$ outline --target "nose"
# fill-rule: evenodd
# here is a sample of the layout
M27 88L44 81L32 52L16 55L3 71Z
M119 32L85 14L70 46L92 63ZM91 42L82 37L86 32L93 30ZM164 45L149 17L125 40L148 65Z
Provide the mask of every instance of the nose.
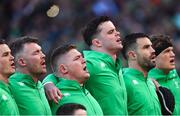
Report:
M171 51L171 56L174 57L175 57L175 55L174 51Z
M116 31L116 36L120 36L120 32L118 31Z
M14 60L14 55L13 57L10 53L10 60Z
M154 52L156 51L154 49L151 45L151 51Z
M85 59L83 58L82 57L82 62L83 64L86 63Z
M151 48L151 53L154 54L155 54L155 50L151 47L153 46L149 47Z
M41 53L41 58L45 58L46 57L44 53L42 51Z

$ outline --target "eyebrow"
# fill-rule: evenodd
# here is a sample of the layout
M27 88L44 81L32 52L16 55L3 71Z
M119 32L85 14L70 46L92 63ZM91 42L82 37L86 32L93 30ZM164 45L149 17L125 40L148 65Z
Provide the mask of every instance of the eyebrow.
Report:
M37 52L43 51L40 49L36 49L37 50L33 51L33 54Z
M112 31L112 32L116 30L115 29L111 29L107 31L109 32L108 33Z
M151 46L150 44L147 44L143 46L143 48L147 48Z
M173 51L175 49L171 48L169 48L164 51L166 52Z
M78 58L78 59L83 55L80 54L76 56L72 59L75 60Z
M3 53L2 56L10 53L10 51L7 51Z

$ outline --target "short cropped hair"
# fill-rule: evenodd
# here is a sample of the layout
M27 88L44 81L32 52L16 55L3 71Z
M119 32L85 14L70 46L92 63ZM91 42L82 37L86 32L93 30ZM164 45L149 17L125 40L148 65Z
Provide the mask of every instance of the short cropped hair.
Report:
M122 41L123 49L122 48L122 53L125 59L127 59L127 55L128 51L136 48L136 45L137 39L146 37L149 38L149 36L143 33L133 33L131 34L130 34L126 36L125 37Z
M12 52L12 54L16 59L16 55L22 51L24 46L24 44L31 43L35 43L39 44L39 42L37 38L36 37L28 36L22 36L24 37L17 38L15 41L11 42L9 46Z
M172 40L170 37L171 36L163 35L155 35L150 37L152 43L152 47L154 48L156 56L157 56L164 50L169 47L173 47Z
M65 104L59 107L56 113L56 115L73 115L74 114L76 110L81 109L86 110L86 109L83 105L75 103L68 103L66 104Z
M58 63L57 65L58 60L60 57L62 55L66 53L72 49L76 49L76 46L72 44L67 44L63 45L55 49L52 53L50 59L51 67L54 73L57 69L57 67Z
M98 34L101 30L98 29L98 26L103 23L107 21L111 21L109 17L105 16L100 16L102 17L98 17L93 19L83 28L82 33L84 40L88 46L91 46L92 44L92 40L96 34Z

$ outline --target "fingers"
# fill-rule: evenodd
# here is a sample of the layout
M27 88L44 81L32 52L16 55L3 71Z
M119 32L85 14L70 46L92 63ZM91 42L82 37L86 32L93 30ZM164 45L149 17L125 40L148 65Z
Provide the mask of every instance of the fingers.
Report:
M62 99L62 94L59 89L57 91L58 99Z
M52 100L52 96L51 96L50 92L46 91L46 95L49 101L50 100L51 101Z
M55 86L54 85L53 83L49 83L44 85L45 91L47 96L50 101L52 100L56 103L58 103L58 100L62 98L62 94L59 89Z
M59 88L58 90L55 86L54 88L50 88L52 89L46 92L48 93L46 93L49 100L51 101L52 100L56 103L58 103L58 100L62 98L61 96L62 96L61 92L59 90Z
M62 98L57 94L61 91L58 90L60 89L54 88L52 96L51 96L54 102L57 103L58 103L59 98Z
M54 87L55 86L51 83L48 83L44 85L45 92L48 98L48 100L52 100L53 99L53 95L52 91Z

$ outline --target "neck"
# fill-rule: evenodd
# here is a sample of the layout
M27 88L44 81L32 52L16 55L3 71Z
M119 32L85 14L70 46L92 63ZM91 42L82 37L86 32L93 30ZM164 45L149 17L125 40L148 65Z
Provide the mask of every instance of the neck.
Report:
M117 58L117 51L111 52L104 49L95 47L91 47L91 49L95 51L104 53L110 55L114 61L115 62Z
M28 70L22 69L17 68L16 71L21 73L26 74L30 76L31 76L35 83L38 82L38 77L39 79L40 75L36 75L29 72Z
M156 67L155 68L162 70L164 74L168 74L171 70L167 69L163 69Z
M80 85L82 87L83 86L83 82L78 81L75 77L69 76L71 75L66 74L62 75L64 74L60 75L62 74L55 74L56 76L65 78L71 80L77 81Z
M8 83L8 77L4 76L0 74L0 80L4 81L2 82Z
M131 61L130 60L128 64L129 68L133 68L137 70L138 70L143 73L145 79L146 77L147 79L147 72L149 72L140 66L138 66L140 65L135 62Z

